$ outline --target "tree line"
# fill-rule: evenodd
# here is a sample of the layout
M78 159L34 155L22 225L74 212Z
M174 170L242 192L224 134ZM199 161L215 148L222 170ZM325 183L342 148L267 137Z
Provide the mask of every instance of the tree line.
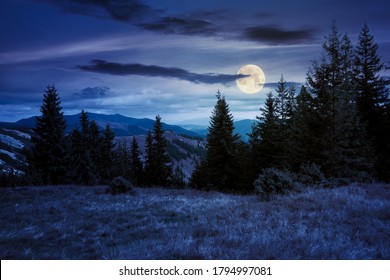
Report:
M254 187L262 193L279 192L292 186L296 181L302 184L334 181L338 183L354 181L390 180L390 103L386 81L381 75L384 68L377 53L377 45L366 24L360 31L358 45L354 48L347 34L341 35L333 22L330 34L325 38L320 59L313 62L308 72L306 82L296 95L296 88L288 86L285 79L282 75L274 92L269 93L249 136L249 144L242 143L238 135L234 134L233 118L225 98L218 91L217 102L211 116L207 139L207 157L197 164L190 184L196 188L238 192L252 191Z
M133 137L129 148L125 141L117 143L113 140L116 136L108 124L104 130L100 130L98 125L94 120L89 120L87 112L83 110L80 115L79 126L67 134L65 132L67 125L63 115L60 98L55 87L50 84L45 92L40 110L42 114L36 118L36 126L33 130L34 134L31 139L32 145L25 152L28 164L25 177L29 184L57 185L62 184L76 184L87 185L108 184L114 177L121 176L131 181L138 186L183 186L185 177L179 168L173 169L173 163L167 152L167 140L165 139L160 116L156 116L153 132L149 131L146 142L146 152L145 163L141 159L141 154L137 140Z

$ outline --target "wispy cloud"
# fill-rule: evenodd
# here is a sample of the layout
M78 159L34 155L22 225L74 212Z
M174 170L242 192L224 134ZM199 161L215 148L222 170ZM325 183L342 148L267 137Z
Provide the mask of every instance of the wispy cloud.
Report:
M66 12L84 15L91 16L98 18L110 18L118 21L127 22L138 20L151 13L154 13L153 9L147 5L137 0L65 0L35 0L42 2L47 2L61 8Z
M313 28L304 28L289 30L283 28L276 25L261 25L257 26L245 25L244 21L231 21L236 15L227 12L223 10L210 10L206 12L197 12L189 14L178 14L174 15L170 14L165 10L155 8L145 3L141 0L69 0L65 1L61 0L36 0L34 1L47 2L52 4L66 12L98 18L109 19L116 21L128 23L148 31L163 34L171 34L210 37L211 36L236 40L241 40L254 41L271 45L286 45L306 43L312 41L317 30ZM253 18L272 18L274 14L267 12L259 12L253 11Z
M109 87L103 86L105 87L87 87L81 90L80 92L74 93L75 96L83 98L103 98L112 95L112 93Z
M133 64L125 64L112 62L108 62L103 60L92 60L89 65L80 65L76 67L83 71L94 72L115 75L135 75L155 77L176 78L198 84L198 83L213 84L219 83L224 84L234 81L238 78L246 77L242 75L217 74L213 73L199 74L190 72L181 68L165 67L153 65Z
M198 35L213 35L217 34L217 30L215 26L209 21L204 20L200 19L184 18L180 17L164 17L154 22L140 24L139 26L147 30L170 34Z

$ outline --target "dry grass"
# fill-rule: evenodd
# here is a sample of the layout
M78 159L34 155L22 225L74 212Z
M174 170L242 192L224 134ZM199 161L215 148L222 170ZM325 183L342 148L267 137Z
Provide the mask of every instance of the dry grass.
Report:
M0 212L1 221L0 238L0 259L390 259L390 185L353 185L335 189L308 189L301 193L278 196L267 202L260 202L256 196L240 196L190 190L137 189L137 195L110 196L104 193L105 187L85 187L77 186L10 188L0 188L1 199Z

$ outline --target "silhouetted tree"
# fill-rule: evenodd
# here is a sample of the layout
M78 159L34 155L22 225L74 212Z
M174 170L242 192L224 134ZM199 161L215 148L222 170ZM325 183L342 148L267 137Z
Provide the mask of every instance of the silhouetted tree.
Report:
M252 130L250 142L252 146L252 150L256 155L253 159L253 163L257 170L255 176L261 169L269 167L281 167L282 163L280 160L283 154L282 147L281 130L280 121L278 117L277 106L272 92L267 94L267 98L265 102L264 107L260 109L262 115L256 117L258 121Z
M117 143L114 155L115 168L114 173L115 171L115 176L119 176L123 177L127 179L130 179L130 160L129 151L127 146L126 139L123 139Z
M155 184L161 186L170 186L173 172L172 171L172 161L170 157L167 152L167 140L165 139L164 132L161 121L161 117L157 114L155 123L153 129L153 143L155 166L155 175L153 179Z
M65 135L66 123L62 111L61 102L54 85L49 85L46 90L43 99L43 103L40 109L42 114L40 117L36 117L36 127L33 129L34 133L32 137L32 146L28 156L28 158L30 169L30 176L34 177L34 183L53 184L55 185L63 183L65 179L66 169L66 161L65 163L66 149Z
M209 177L208 179L209 174L206 165L206 161L204 160L198 160L200 161L195 161L195 165L193 173L192 173L189 181L189 185L191 188L195 188L201 190L210 190L209 181Z
M130 178L131 178L135 185L141 185L143 182L143 175L144 171L143 168L143 164L141 160L141 155L138 143L135 137L136 136L133 136L130 149Z
M88 185L95 184L99 182L99 180L96 168L95 163L92 156L94 147L91 146L90 123L87 113L83 110L80 116L80 123L81 131L77 129L73 129L71 133L71 155L73 168L70 171L73 182L80 184Z
M114 156L115 145L114 141L115 135L110 126L106 125L105 129L103 131L103 135L101 138L101 142L97 146L100 150L100 157L98 163L97 163L100 176L103 183L107 183L114 178L114 168L113 164L115 155Z
M153 144L153 137L151 131L148 131L148 133L146 139L145 148L146 152L145 165L145 169L144 176L145 174L144 183L147 185L153 185L153 178L155 173L156 167L155 162L155 150Z
M147 184L149 185L168 186L172 184L172 177L173 173L172 168L172 161L170 157L167 152L167 140L165 139L164 132L161 121L161 117L157 114L153 129L153 134L149 132L146 141L146 151L145 174L145 179Z
M362 117L362 121L367 125L367 138L372 140L375 153L377 157L376 166L376 170L381 179L390 180L390 176L388 170L390 170L390 152L388 145L390 138L389 128L386 124L386 107L390 105L389 97L384 78L379 75L384 68L383 64L377 53L378 45L375 43L374 36L370 34L369 28L366 23L361 30L357 47L355 51L354 64L354 81L356 85L356 90L358 94L357 99L357 103L358 109Z
M240 172L239 173L240 167L238 163L238 145L239 137L234 131L233 117L226 101L219 91L217 93L217 102L211 115L207 138L207 147L206 164L209 175L207 176L210 186L214 189L224 191L240 192L239 180Z
M330 35L326 37L326 40L323 45L323 53L320 62L314 62L312 67L308 74L307 79L310 93L313 98L313 114L311 114L312 121L306 121L312 124L309 137L313 142L311 154L314 163L319 164L327 176L344 177L349 177L356 176L358 172L364 170L368 172L370 168L370 161L367 150L370 144L366 142L361 132L365 128L361 126L356 107L356 97L354 93L354 85L352 81L352 47L350 41L346 35L342 37L339 33L335 24L333 22Z

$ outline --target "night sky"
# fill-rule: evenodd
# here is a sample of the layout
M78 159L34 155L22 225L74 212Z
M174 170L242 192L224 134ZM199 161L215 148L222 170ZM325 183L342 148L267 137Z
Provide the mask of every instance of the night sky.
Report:
M90 112L112 114L119 113L127 116L152 118L159 113L165 122L174 124L193 123L206 125L216 100L215 95L218 89L225 95L235 119L256 118L268 92L273 90L281 75L298 86L304 82L312 61L321 57L321 46L334 19L341 34L346 32L355 44L362 25L367 23L379 46L379 53L385 66L390 67L390 1L376 0L367 1L357 0L278 0L268 1L242 0L238 1L220 0L168 0L162 1L140 0L0 0L0 121L12 121L39 114L43 93L48 84L54 84L59 92L65 114L75 114L84 109ZM262 68L266 76L266 84L261 91L253 95L246 95L237 89L235 82L237 70L245 64L255 64Z

